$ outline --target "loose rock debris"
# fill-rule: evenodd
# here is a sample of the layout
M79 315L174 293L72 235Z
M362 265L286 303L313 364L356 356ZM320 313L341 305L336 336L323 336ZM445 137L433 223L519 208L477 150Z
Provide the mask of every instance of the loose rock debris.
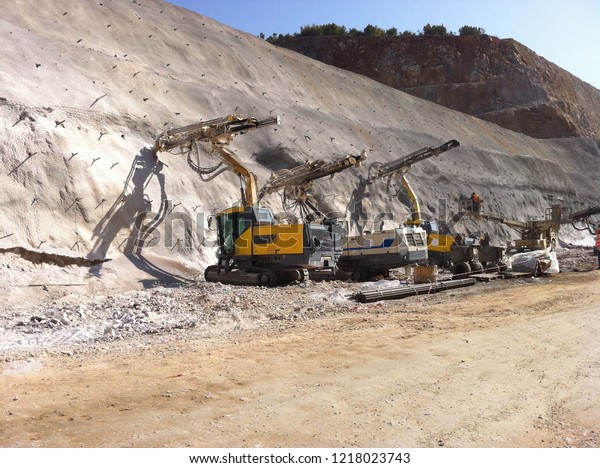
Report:
M492 290L505 281L473 285L474 279L469 282L470 287L435 294L422 290L419 297L388 298L381 292L410 289L410 281L404 274L403 269L394 270L390 279L363 283L335 281L327 282L308 282L273 288L227 285L199 280L186 286L174 287L160 286L155 288L87 298L76 292L64 298L37 305L13 306L0 315L0 326L3 336L0 346L0 355L11 356L36 354L42 352L73 352L92 346L97 343L138 338L143 336L172 335L194 329L197 334L208 337L217 337L236 330L247 330L271 325L287 327L296 322L301 322L321 317L362 313L382 312L401 303L409 310L422 310L425 314L428 303L441 303L457 296L473 294L488 289ZM561 251L559 256L572 270L590 268L594 258L577 249L571 253ZM552 275L541 279L520 278L508 280L514 285L552 281ZM360 296L370 296L369 303L360 304Z
M0 317L0 326L4 336L0 346L0 353L7 355L26 351L30 352L70 350L78 345L130 338L135 336L168 333L199 327L208 336L216 336L233 329L252 328L269 321L293 322L356 310L358 304L348 299L350 292L339 286L346 285L340 282L315 285L309 289L305 283L279 288L239 287L201 281L190 286L177 288L161 287L115 295L84 299L78 296L33 307L26 307L12 310Z

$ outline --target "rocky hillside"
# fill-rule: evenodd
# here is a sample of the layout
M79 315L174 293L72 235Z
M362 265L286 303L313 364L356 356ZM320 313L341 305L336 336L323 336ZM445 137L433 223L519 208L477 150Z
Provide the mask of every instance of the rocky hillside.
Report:
M369 149L369 163L400 157L420 148L458 138L462 146L442 156L413 166L410 176L430 217L439 214L438 199L448 199L450 212L460 197L476 189L492 207L518 219L543 215L548 193L587 203L600 203L600 149L597 140L582 138L566 140L538 140L399 91L367 77L324 64L159 0L107 0L103 1L55 0L41 8L35 0L15 0L0 19L2 65L0 77L0 248L15 252L16 246L32 251L105 259L134 251L135 220L147 222L160 212L170 215L154 231L148 250L166 260L168 265L185 264L202 268L215 260L214 235L205 221L210 214L239 201L239 181L231 172L205 183L187 166L186 157L162 153L157 161L150 150L157 135L167 128L234 113L261 118L279 114L283 123L236 137L230 146L258 177L261 185L273 171L312 159L328 159ZM347 171L317 185L314 191L324 210L346 211L360 175L365 175L369 164L359 170ZM384 210L402 223L410 209L380 185L371 187L371 217ZM129 257L134 267L158 274L144 259ZM199 162L207 167L215 164L216 159L201 151ZM272 196L264 202L277 211L282 209L278 196ZM481 226L507 236L512 234L504 228ZM15 270L9 278L20 281ZM113 260L111 269L122 265Z
M557 138L579 136L600 138L600 91L540 56L523 45L511 39L501 39L484 35L451 37L422 36L386 38L382 37L354 36L286 37L277 44L331 65L365 75L389 86L436 103L486 120L536 138Z

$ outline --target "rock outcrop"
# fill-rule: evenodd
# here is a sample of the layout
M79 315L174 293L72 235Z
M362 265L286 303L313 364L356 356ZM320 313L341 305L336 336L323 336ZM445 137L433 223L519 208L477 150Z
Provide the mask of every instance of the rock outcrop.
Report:
M286 37L276 43L328 64L368 76L384 84L436 103L486 120L536 138L557 138L579 136L600 138L600 91L540 56L515 40L482 35L450 37L424 36L386 38L362 36L306 36Z

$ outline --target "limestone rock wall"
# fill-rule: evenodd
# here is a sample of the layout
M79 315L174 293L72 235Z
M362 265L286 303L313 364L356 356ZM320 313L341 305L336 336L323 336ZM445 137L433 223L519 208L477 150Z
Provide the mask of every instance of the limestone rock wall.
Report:
M331 65L365 75L387 85L452 109L467 113L536 138L556 138L576 136L600 137L600 90L586 83L512 39L503 39L485 35L481 36L446 37L424 36L385 38L360 36L338 37L331 36L286 38L277 44Z

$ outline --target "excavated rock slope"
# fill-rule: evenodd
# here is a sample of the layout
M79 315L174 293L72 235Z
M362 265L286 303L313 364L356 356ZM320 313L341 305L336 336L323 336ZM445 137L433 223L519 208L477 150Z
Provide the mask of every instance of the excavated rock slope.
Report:
M446 37L426 36L385 38L381 37L291 37L282 39L276 44L299 52L328 64L368 76L384 84L453 109L470 114L513 130L538 138L556 138L578 136L600 138L600 90L586 83L512 39L501 39L484 35L480 36Z
M282 125L260 129L235 138L231 146L263 183L273 171L312 159L325 159L369 149L369 162L388 161L423 147L458 138L461 147L412 167L410 177L429 215L437 215L439 198L448 198L451 212L460 197L474 190L481 193L490 208L517 219L543 215L549 194L590 204L600 202L600 142L587 138L538 140L393 89L360 75L329 66L159 0L106 0L102 1L56 0L43 6L32 0L15 0L0 19L2 66L0 70L0 208L0 249L20 247L30 250L100 259L119 257L121 253L135 251L131 235L134 222L144 211L169 215L152 234L153 246L146 250L171 262L201 268L214 261L213 232L207 228L206 216L239 200L239 180L229 172L210 182L202 182L188 166L184 156L161 154L158 163L150 150L156 136L166 128L236 113L260 118L278 113ZM357 176L367 174L365 166L317 184L314 191L324 210L345 210L357 185ZM404 220L409 209L380 184L371 187L370 215L381 211L392 212L397 220ZM504 227L470 225L470 227L510 235ZM282 209L277 195L265 200L275 211ZM217 160L203 152L199 162L211 166ZM138 259L137 268L149 267Z

